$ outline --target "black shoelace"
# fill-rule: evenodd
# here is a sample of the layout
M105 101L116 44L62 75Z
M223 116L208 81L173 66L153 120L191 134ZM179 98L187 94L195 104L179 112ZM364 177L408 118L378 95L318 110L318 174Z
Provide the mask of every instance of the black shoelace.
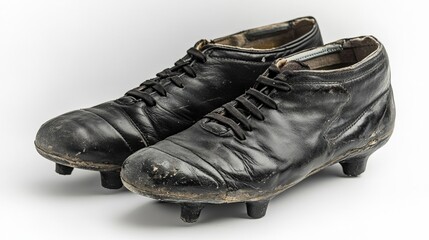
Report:
M231 128L232 130L240 140L246 140L245 131L253 131L249 121L249 117L252 116L259 120L263 121L265 118L260 109L261 107L265 106L271 109L277 109L277 104L268 94L274 89L285 91L291 91L292 89L290 85L285 82L286 79L289 72L287 71L280 73L276 67L270 67L268 76L261 75L256 81L258 83L251 89L247 90L245 94L239 97L234 101L223 105L223 111L209 113L206 117L215 120L220 123ZM271 78L269 76L271 75L275 75L275 77Z
M125 96L130 96L143 101L149 106L157 105L155 99L147 92L144 90L152 89L156 92L162 96L167 96L167 93L163 85L159 84L161 79L167 79L169 80L178 87L183 88L184 86L182 82L178 76L183 73L184 73L193 78L195 78L197 75L193 68L189 65L195 60L204 63L206 62L206 56L199 50L192 46L187 52L189 59L185 60L181 59L176 62L173 67L164 70L156 75L156 78L148 80L144 82L137 88L131 90L126 93Z

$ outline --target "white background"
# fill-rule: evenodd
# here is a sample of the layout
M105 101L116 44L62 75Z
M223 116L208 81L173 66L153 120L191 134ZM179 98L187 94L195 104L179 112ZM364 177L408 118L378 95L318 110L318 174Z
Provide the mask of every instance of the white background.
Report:
M427 9L416 1L320 1L288 0L274 1L232 0L193 1L69 0L36 1L0 0L0 141L1 156L0 185L0 239L199 239L393 239L428 239L429 189L428 127L429 89L427 50L428 44ZM271 202L266 217L258 220L247 219L244 204L213 206L205 208L198 223L191 225L180 222L178 206L160 203L123 190L113 191L101 188L98 173L76 169L71 176L59 176L54 171L54 164L38 155L34 149L33 142L38 127L47 120L67 111L90 106L116 98L164 68L169 67L199 39L219 37L245 29L282 21L311 14L318 19L325 42L361 35L372 34L385 44L391 59L392 79L397 105L397 122L394 134L387 145L371 156L366 173L357 178L343 177L339 166L330 167L282 194Z

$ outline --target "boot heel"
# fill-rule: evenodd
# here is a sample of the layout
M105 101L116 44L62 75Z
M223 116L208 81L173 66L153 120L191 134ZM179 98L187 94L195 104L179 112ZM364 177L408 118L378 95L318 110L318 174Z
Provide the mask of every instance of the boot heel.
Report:
M345 175L355 177L359 175L364 172L366 168L367 162L369 156L365 155L366 156L358 156L350 158L349 158L346 160L341 161L340 163L343 169L343 171Z

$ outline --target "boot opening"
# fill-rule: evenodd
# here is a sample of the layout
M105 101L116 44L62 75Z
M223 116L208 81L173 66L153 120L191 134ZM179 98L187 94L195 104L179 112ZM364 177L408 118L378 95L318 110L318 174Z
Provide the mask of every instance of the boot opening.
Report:
M224 37L213 40L212 43L223 45L226 45L243 48L264 49L269 49L279 47L299 38L311 32L315 28L316 22L313 18L308 17L298 19L288 22L279 23L256 28L248 30Z
M357 38L341 40L337 42L302 52L287 58L279 60L276 65L281 69L288 61L299 61L306 65L313 70L331 70L348 67L361 61L377 50L380 46L379 42L374 38L370 36L363 37L357 37Z
M329 70L346 67L350 66L359 62L375 51L379 45L375 39L371 37L363 37L361 38L356 38L348 40L344 40L344 42L342 45L342 50L331 53L304 61L311 69L320 70Z

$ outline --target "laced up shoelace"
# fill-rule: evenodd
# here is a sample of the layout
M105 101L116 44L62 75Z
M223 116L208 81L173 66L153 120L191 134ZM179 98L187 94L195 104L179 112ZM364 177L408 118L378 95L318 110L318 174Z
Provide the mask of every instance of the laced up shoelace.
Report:
M246 140L245 131L253 131L249 121L249 114L259 120L263 121L265 118L260 109L261 107L265 106L271 109L276 109L278 108L277 104L269 95L273 89L284 91L291 91L292 87L288 84L285 81L290 71L286 71L279 73L278 67L270 67L268 76L260 75L256 81L257 83L252 89L247 90L245 94L239 97L234 101L223 105L223 111L209 113L206 117L214 120L232 129L232 130L240 140ZM276 75L273 78L267 77L271 75Z
M206 63L206 56L199 50L193 47L187 51L187 55L190 57L187 61L181 59L176 62L173 67L164 70L157 74L156 73L156 78L148 80L144 82L137 88L131 90L126 93L125 96L130 96L143 101L149 106L153 106L156 105L156 100L145 90L152 89L156 92L162 96L167 96L167 93L164 87L160 82L161 79L167 79L169 80L178 87L183 88L184 86L182 82L178 76L183 73L184 73L193 78L195 78L197 75L194 69L189 65L195 60L202 63Z

